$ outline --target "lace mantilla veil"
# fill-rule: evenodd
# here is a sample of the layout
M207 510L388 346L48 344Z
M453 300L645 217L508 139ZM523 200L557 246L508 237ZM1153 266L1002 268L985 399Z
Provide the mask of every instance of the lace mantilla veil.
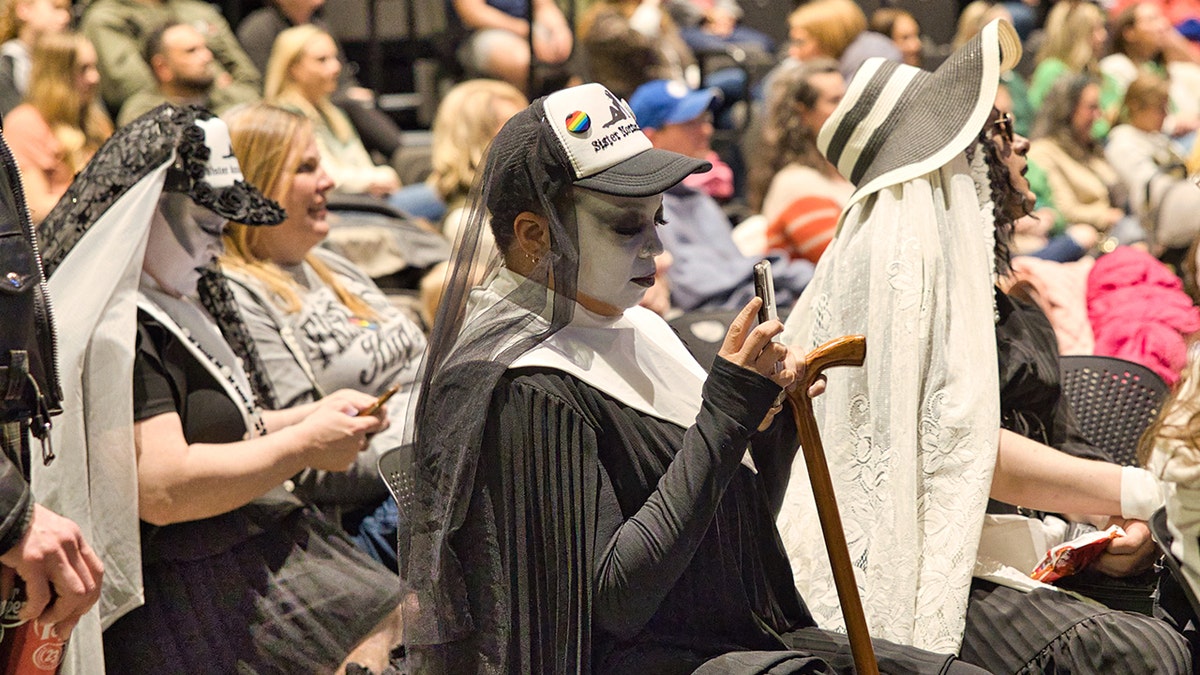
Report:
M830 370L826 394L813 401L871 635L941 653L958 652L964 628L967 598L995 462L999 425L999 393L994 314L994 222L987 169L977 137L991 108L1000 61L996 22L971 43L990 66L961 87L971 98L971 115L955 120L954 136L924 162L902 163L881 179L864 180L841 217L838 233L786 323L784 340L808 350L843 334L866 335L868 356L863 367ZM819 525L804 463L796 462L778 523L799 589L820 626L845 630L825 550L819 544ZM848 99L861 92L873 66L889 85L915 76L894 66L868 62L848 91ZM1019 48L1005 43L1004 63L1019 57ZM883 94L883 108L896 110ZM1009 40L1006 23L998 38Z

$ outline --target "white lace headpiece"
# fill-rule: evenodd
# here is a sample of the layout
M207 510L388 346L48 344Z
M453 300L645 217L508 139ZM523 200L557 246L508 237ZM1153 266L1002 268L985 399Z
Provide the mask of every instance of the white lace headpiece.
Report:
M983 152L963 152L977 139L991 109L1000 71L1020 56L1010 25L995 21L933 74L878 62L860 69L841 104L822 130L819 144L825 152L841 147L830 159L859 187L841 218L838 232L786 325L784 339L807 350L841 335L864 334L868 340L865 366L830 370L827 393L814 403L871 635L943 653L958 651L964 629L967 597L995 461L999 423L999 391L994 322L994 214ZM796 462L778 523L798 586L820 626L838 628L843 625L839 607L804 466ZM937 130L937 144L910 133L880 138L874 123L903 128L919 115L931 116L918 102L936 99L958 103L938 121L924 125Z

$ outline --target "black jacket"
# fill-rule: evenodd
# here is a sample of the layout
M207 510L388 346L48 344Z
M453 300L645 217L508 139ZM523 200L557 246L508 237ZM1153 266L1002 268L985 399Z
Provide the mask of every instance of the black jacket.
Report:
M33 500L29 484L29 429L45 443L51 414L57 413L61 397L56 370L53 327L36 237L26 204L18 170L9 148L0 134L0 317L0 419L0 553L7 552L20 540L28 526L32 512ZM47 463L53 458L48 446L42 446L42 457Z

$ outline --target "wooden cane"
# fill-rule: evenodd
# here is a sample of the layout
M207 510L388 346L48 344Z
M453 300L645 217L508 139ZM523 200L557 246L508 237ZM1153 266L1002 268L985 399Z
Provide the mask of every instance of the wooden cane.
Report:
M865 618L832 484L831 479L808 390L824 369L837 366L862 366L866 352L865 336L857 335L837 338L816 348L805 357L805 380L789 394L821 526L846 627L856 671L860 675L878 675L879 671Z

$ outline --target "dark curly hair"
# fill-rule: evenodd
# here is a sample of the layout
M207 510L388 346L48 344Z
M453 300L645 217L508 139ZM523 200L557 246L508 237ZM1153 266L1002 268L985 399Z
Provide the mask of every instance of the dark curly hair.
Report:
M987 168L988 181L991 194L994 225L994 255L996 271L999 276L1006 276L1011 270L1011 247L1016 223L1005 211L1005 206L1014 196L1014 190L1011 183L1009 169L1000 155L992 136L992 125L988 124L979 134L976 144L972 144L967 150L968 159L972 159L977 147L982 149L984 161Z
M755 211L760 211L773 176L787 165L796 163L823 171L829 166L817 147L816 140L819 129L811 129L796 112L794 104L800 104L810 109L816 105L820 92L809 82L814 75L840 72L836 60L822 58L784 67L772 80L759 142L758 157L751 165L748 182L748 205Z

